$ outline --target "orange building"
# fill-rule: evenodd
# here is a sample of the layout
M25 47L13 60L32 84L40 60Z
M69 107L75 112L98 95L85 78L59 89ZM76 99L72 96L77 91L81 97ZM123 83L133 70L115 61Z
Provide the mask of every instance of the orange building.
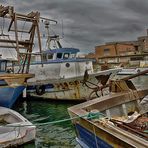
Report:
M117 43L119 42L115 43L107 43L106 45L96 46L95 50L96 56L96 58L104 57L109 56L117 56L128 55L136 53L136 50L134 45L132 44Z
M132 55L136 53L136 49L134 45L132 44L113 42L114 43L107 43L106 45L96 46L95 51L95 56L98 61L99 58L99 62L105 62L105 61L109 63L115 63L124 62L128 62L129 58L125 56L130 55ZM122 56L122 58L118 58L120 57Z

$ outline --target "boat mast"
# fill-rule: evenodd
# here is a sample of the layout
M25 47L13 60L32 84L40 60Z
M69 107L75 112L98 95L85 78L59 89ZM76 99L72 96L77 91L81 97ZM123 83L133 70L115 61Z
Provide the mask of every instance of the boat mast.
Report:
M53 20L47 21L49 20L45 20L44 23L47 33L47 41L46 42L48 49L51 49L51 41L54 41L58 46L58 48L62 48L62 46L59 41L59 35L50 35L49 27L50 23L50 21L54 21ZM54 22L57 24L57 23L55 20Z
M37 31L38 42L40 51L41 51L42 45L41 47L41 42L39 28L39 22L40 14L37 10L37 12L32 12L26 15L17 13L15 12L13 7L9 6L6 7L1 5L0 8L0 17L10 19L10 23L8 28L8 32L10 32L10 31L14 33L14 35L13 39L0 39L0 43L2 43L0 46L2 48L14 48L16 49L18 62L20 68L18 72L19 73L28 73L30 64L32 50L34 43L35 31ZM28 25L30 25L28 30L19 30L18 27L18 21L26 23L27 22L31 23ZM28 39L20 40L19 35L19 33L25 33L28 35L29 33L29 37ZM20 51L21 49L25 49L25 52L21 53ZM25 67L26 65L26 69L25 71Z

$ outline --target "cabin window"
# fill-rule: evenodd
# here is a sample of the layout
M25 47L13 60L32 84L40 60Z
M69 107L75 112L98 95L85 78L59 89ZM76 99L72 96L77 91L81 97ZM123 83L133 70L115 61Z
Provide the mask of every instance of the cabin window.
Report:
M57 59L61 59L63 54L61 53L57 53Z
M6 62L1 62L0 65L0 71L6 71Z
M76 54L71 54L71 58L75 58L76 56Z
M63 59L68 59L70 54L71 53L64 53Z
M110 49L109 48L105 48L104 51L104 56L109 56L110 54Z
M53 55L50 54L49 53L47 58L49 59L53 59Z
M131 57L130 59L131 61L144 60L144 57L140 56L142 57Z
M45 54L43 54L42 59L43 57L43 61L47 61L47 55Z

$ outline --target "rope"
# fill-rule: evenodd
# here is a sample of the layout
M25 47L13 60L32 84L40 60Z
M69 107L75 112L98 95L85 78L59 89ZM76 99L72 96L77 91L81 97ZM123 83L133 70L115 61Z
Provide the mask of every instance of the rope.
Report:
M4 33L4 29L5 23L5 18L3 16L2 20L3 18L1 28L1 34L3 37Z
M90 119L100 118L103 117L107 117L102 113L99 112L95 113L90 113L86 115L79 116L65 119L54 121L42 123L38 123L31 125L33 124L19 125L6 125L2 127L19 127L34 126L41 126L55 124L65 122L70 121L74 119L78 119L83 117L87 117L88 121Z
M24 31L24 29L26 22L26 18L22 27L22 31ZM20 40L21 39L22 39L23 32L21 32Z
M95 137L95 139L96 147L99 148L98 144L97 143L97 138L95 128L94 124L93 126L93 130Z

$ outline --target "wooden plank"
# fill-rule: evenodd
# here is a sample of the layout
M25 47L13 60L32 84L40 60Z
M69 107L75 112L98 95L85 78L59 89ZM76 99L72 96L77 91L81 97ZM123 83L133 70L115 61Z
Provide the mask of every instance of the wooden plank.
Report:
M17 17L15 13L14 14L14 22L15 34L16 44L16 48L17 54L18 62L20 62L19 49L18 35L17 30Z
M26 30L17 30L17 32L28 33L30 32ZM10 29L9 31L16 31L14 29Z
M13 46L4 45L0 45L0 48L16 48L16 46L15 46L11 45ZM28 48L27 47L19 46L19 48L24 49Z
M5 39L0 39L0 42L7 43L16 43L16 40L11 40L7 39L9 40ZM26 40L27 41L18 41L19 44L24 45L24 44L31 45L33 43L30 43L30 42Z
M12 18L8 28L8 31L10 31L12 25L14 20L14 18Z

